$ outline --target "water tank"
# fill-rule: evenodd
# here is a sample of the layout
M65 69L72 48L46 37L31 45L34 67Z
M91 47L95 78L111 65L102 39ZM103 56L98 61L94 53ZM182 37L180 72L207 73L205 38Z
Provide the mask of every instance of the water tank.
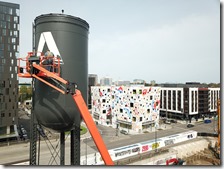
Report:
M61 58L61 77L71 82L75 82L78 86L78 88L82 93L84 99L87 104L88 66L88 44L89 24L84 20L78 17L62 14L45 14L39 16L35 18L34 29L34 34L35 50L39 52L46 52L48 49L56 55L59 55ZM72 98L71 94L64 95L40 81L35 78L34 87L34 112L39 123L44 126L60 132L63 131L68 131L74 128L74 126L79 126L81 119L80 113L77 108L75 103ZM54 81L48 78L44 78L49 82L55 85L57 84Z

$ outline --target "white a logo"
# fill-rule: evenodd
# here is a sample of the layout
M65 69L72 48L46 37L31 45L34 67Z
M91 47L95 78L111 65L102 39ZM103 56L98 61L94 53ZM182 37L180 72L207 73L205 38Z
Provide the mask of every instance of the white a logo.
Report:
M54 56L59 56L60 58L60 63L63 64L64 64L63 60L58 49L54 39L51 32L45 32L41 33L40 37L37 51L39 52L43 52L44 46L46 41L46 43L48 48L52 53L53 51Z

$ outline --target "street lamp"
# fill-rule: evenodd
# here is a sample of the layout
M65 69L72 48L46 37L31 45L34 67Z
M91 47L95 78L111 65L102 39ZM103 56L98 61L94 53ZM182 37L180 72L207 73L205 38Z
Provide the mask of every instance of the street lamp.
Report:
M85 138L86 142L86 166L87 164L87 137Z
M156 123L158 122L155 122L155 152L157 152L157 126Z

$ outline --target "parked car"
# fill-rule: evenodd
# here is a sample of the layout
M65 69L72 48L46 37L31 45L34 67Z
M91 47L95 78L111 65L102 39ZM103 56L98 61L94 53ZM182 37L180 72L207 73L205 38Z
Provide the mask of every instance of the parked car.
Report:
M22 138L23 136L23 140L27 140L28 138L27 134L23 134Z
M47 137L43 129L40 125L37 125L37 129L39 133L42 137Z
M173 123L177 123L177 120L171 119L170 122Z
M27 132L22 126L21 131L21 132L23 135L27 134Z
M163 123L167 124L171 124L171 121L169 120L167 120Z
M187 125L188 128L194 127L194 125L190 123L188 124Z
M211 120L210 119L206 119L205 118L204 123L208 124L206 123L211 123Z
M128 132L125 130L121 130L120 133L127 135L128 135Z

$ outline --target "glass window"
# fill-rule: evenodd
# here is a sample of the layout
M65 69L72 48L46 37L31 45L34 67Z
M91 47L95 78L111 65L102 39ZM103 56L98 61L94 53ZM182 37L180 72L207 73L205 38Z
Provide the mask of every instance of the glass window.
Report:
M10 15L6 15L6 21L10 22Z
M3 51L4 50L0 50L0 58L4 58Z
M16 59L17 58L19 57L19 52L15 52Z
M19 16L19 9L16 9L16 15Z
M6 22L4 20L2 23L2 28L6 28Z
M16 43L16 38L12 38L12 43Z
M17 37L18 35L17 31L14 31L14 36Z
M16 16L14 16L14 22L17 23L18 23L18 17Z
M11 29L11 25L9 21L8 24L7 28L10 29Z
M5 36L6 36L6 29L2 29L2 35Z
M10 30L10 36L12 36L12 30Z
M0 50L4 50L4 44L0 44Z
M7 10L6 12L6 6L3 6L2 12L6 14Z
M0 20L3 20L4 22L4 14L0 14Z
M8 7L8 14L12 15L12 10L13 12L12 8Z
M16 25L15 23L13 28L16 29Z

